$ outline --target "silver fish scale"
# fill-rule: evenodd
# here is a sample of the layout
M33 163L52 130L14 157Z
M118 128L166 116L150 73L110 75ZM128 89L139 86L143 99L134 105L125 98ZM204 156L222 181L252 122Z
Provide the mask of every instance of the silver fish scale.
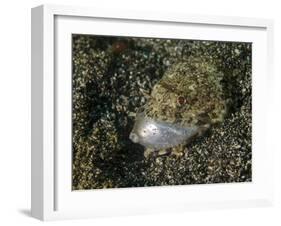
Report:
M160 149L173 147L183 143L191 137L198 131L198 127L183 127L170 123L157 121L150 118L146 117L142 114L138 115L133 129L130 135L130 139L134 142L143 145L144 147L157 150Z

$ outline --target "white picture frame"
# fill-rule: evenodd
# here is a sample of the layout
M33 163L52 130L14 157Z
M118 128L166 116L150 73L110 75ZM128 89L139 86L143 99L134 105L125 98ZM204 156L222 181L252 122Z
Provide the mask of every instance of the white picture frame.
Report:
M266 120L268 107L266 99L269 95L270 80L272 76L273 46L273 21L265 19L175 14L167 13L139 12L111 10L105 10L77 7L50 5L44 5L32 9L32 187L31 213L33 217L43 220L49 220L137 214L180 211L215 208L249 207L271 205L273 201L273 183L272 152L266 142ZM71 130L69 122L70 108L69 99L71 95L71 66L69 38L72 33L91 34L94 26L97 34L129 36L183 38L209 40L248 41L253 42L253 168L253 179L252 183L168 186L160 187L109 189L86 191L71 191L71 149L68 136ZM189 37L183 31L186 26L189 30ZM68 84L67 89L62 86L62 82Z

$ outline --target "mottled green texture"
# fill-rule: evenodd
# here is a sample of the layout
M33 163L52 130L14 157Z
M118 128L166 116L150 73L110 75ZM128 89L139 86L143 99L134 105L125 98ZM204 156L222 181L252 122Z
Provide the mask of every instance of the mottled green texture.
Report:
M150 186L188 184L236 182L251 181L251 43L242 43L199 41L104 37L81 35L73 35L73 189L83 189ZM132 143L129 138L129 134L134 124L136 112L149 101L153 88L158 83L163 83L166 89L171 82L163 82L165 77L172 73L182 75L181 70L188 71L193 69L187 66L198 62L197 69L202 70L201 74L206 75L207 86L202 87L203 91L208 86L217 100L208 102L220 106L225 106L222 102L226 101L228 112L223 120L219 120L223 107L214 107L217 111L207 113L212 122L221 121L218 125L213 126L205 135L198 138L183 147L183 156L168 155L144 158L144 149L141 145ZM193 94L188 85L182 85L188 82L181 78L174 91L175 95L186 97L187 103L180 106L176 97L177 103L173 102L177 108L202 109L206 114L208 105L200 96L211 97L208 92L199 93L200 98L195 99L198 93ZM180 119L189 117L181 113ZM173 99L166 98L167 103ZM207 119L204 113L202 119ZM185 91L189 92L187 96Z
M192 126L200 124L210 124L223 121L226 111L226 101L221 82L224 74L216 69L215 63L209 62L204 58L196 58L190 57L170 67L161 79L153 88L151 93L151 97L148 101L145 107L145 112L147 116L161 120L180 124L184 126ZM181 97L182 102L179 101Z

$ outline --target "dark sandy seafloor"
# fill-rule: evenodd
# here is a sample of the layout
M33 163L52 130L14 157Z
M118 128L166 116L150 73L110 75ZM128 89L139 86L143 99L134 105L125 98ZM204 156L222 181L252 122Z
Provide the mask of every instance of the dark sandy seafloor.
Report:
M252 48L250 43L177 40L134 38L104 37L81 35L73 35L73 162L73 176L72 186L73 190L85 189L133 187L217 183L242 182L251 181L252 174L251 131L252 127L251 120L251 56ZM163 75L167 68L182 59L191 56L208 57L216 60L218 69L224 73L224 86L231 101L229 112L222 124L213 127L205 134L187 145L182 156L169 155L144 157L144 147L129 140L129 134L134 124L135 114L138 108L144 105L146 101L146 93L150 93L152 88Z

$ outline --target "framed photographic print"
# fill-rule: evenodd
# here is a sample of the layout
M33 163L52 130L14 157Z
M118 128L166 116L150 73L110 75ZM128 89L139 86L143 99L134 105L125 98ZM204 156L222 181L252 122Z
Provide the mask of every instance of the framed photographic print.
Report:
M139 12L127 12L60 6L45 5L32 9L32 216L44 220L137 214L215 208L262 206L272 204L272 153L266 142L266 122L272 61L272 21L260 19Z

